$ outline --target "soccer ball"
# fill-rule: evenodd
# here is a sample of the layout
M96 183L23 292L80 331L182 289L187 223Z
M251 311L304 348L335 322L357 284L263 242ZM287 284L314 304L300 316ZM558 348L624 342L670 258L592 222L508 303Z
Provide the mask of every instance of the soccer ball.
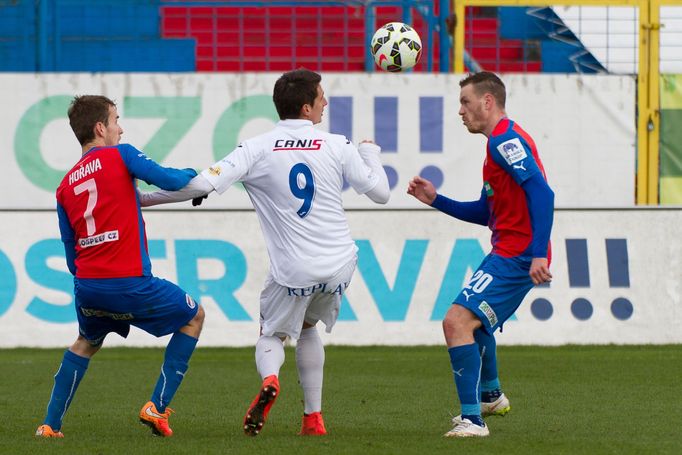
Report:
M420 58L422 49L421 41L417 32L410 26L400 22L390 22L379 28L375 33L371 41L371 52L377 65L383 70L391 72L399 72L411 68L416 65Z

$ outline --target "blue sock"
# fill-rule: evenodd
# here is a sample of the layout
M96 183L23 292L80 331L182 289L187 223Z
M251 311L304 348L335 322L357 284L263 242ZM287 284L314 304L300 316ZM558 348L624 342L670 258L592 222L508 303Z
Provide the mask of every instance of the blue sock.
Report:
M483 425L483 421L481 417L481 410L479 392L480 371L481 367L481 360L477 343L454 347L448 349L457 390L460 402L462 418L466 418L478 425Z
M60 431L62 424L62 420L88 367L90 358L82 357L68 350L64 354L62 362L57 372L54 377L54 384L47 410L47 414L44 423L50 426L54 431Z
M163 413L175 394L188 368L188 363L198 340L181 332L175 332L167 346L165 353L164 363L162 365L161 372L153 393L151 400L155 405L158 411Z
M493 335L488 334L484 329L479 329L474 332L475 341L478 345L482 363L481 370L481 387L482 401L490 402L498 398L501 393L501 389L497 370L496 347L496 341Z

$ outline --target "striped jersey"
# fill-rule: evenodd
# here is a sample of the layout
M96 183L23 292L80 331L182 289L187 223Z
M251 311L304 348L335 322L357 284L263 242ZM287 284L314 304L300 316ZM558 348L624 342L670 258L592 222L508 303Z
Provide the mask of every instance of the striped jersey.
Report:
M162 167L129 144L115 146L95 147L88 151L63 178L56 192L57 208L61 238L65 245L68 268L77 278L112 278L151 276L151 265L148 253L145 226L136 189L136 179L140 179L166 190L178 190L187 184L196 173L193 169L182 170Z
M484 191L486 195L490 215L488 221L488 225L492 232L492 252L504 257L531 256L530 246L533 239L531 220L526 197L521 185L534 174L539 173L546 179L544 168L533 140L519 125L507 118L503 118L496 126L488 139L485 162L483 168ZM548 260L551 256L551 250L548 244Z

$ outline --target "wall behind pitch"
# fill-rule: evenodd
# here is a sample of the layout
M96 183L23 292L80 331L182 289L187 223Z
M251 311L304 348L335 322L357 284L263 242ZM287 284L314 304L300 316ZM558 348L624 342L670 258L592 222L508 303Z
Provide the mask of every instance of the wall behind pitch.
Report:
M568 343L589 344L682 343L682 238L670 228L682 225L682 210L635 210L619 211L568 210L556 212L553 236L553 281L549 287L533 289L498 339L501 344L555 345ZM323 335L325 343L365 345L442 344L441 319L454 297L489 249L489 230L460 222L433 210L405 211L349 211L350 227L360 249L358 267L342 308L340 320L331 335ZM155 274L178 283L205 307L207 316L200 344L206 346L245 346L254 344L258 334L258 298L269 264L254 211L152 211L146 213L150 253ZM72 279L66 269L54 212L0 212L0 347L31 346L67 346L77 337L77 326L72 294ZM127 342L111 334L106 345L162 345L167 342L134 329Z
M65 111L75 94L103 94L118 102L124 141L131 143L165 166L205 168L232 151L240 140L267 131L277 118L271 99L272 87L279 74L114 74L60 73L56 74L0 74L0 101L8 108L0 110L0 164L4 176L0 183L0 209L54 208L54 190L64 174L80 157L80 149L69 127ZM434 181L442 193L465 199L479 198L485 137L468 133L458 117L459 75L446 74L323 74L323 86L329 101L320 129L344 134L355 141L374 139L383 146L382 160L387 169L393 194L387 208L423 208L404 193L408 180L417 173ZM505 75L508 92L508 114L535 138L559 207L625 207L634 205L635 158L635 82L631 76L539 75ZM250 208L250 202L239 186L219 198L208 198L206 208ZM377 207L347 189L344 201L349 208Z

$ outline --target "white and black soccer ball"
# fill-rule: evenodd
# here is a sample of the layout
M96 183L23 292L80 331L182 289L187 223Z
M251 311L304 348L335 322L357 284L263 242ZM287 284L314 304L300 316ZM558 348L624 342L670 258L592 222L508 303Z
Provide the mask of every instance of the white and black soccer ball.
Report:
M377 65L383 70L391 72L399 72L414 67L420 59L422 48L421 40L418 34L413 28L406 24L399 22L390 22L379 28L375 33L371 41L371 52Z

